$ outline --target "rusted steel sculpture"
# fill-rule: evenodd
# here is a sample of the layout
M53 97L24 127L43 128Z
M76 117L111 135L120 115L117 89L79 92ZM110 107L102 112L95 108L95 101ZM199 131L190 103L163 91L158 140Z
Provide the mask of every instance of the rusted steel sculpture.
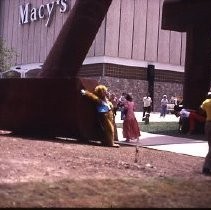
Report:
M205 99L206 95L210 88L211 68L211 4L211 0L165 0L163 6L162 25L162 29L177 31L187 33L186 50L185 68L184 89L183 88L184 106L187 108L194 109L198 109L201 103Z
M18 133L32 135L37 134L55 136L62 136L71 137L86 141L89 140L102 140L102 132L100 132L94 105L87 99L81 96L80 89L87 89L91 91L96 87L97 81L93 80L78 78L77 74L94 39L103 19L104 18L111 3L111 0L80 0L77 1L61 31L45 62L41 73L38 78L22 79L4 79L0 80L0 129L4 129L14 131Z
M78 0L75 4L59 35L46 60L43 67L43 70L40 76L45 77L61 78L74 77L76 76L84 60L100 26L104 18L111 3L111 0Z

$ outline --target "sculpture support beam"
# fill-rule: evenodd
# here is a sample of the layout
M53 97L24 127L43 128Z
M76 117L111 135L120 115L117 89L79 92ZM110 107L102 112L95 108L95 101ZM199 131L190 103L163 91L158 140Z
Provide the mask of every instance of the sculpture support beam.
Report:
M93 92L98 83L94 80L83 79L76 76L78 72L104 18L111 3L111 0L78 0L72 10L46 60L39 78L23 79L4 79L0 81L0 96L1 100L0 107L0 129L10 130L20 134L36 135L65 136L85 141L94 140L101 141L106 133L102 130L99 122L95 104L82 97L80 90L85 89Z
M183 94L184 96L184 106L193 109L198 109L205 97L210 88L211 68L211 28L205 27L194 27L187 32L186 56L185 67L185 74Z
M211 0L205 0L203 1L199 0L165 0L163 5L162 24L162 29L171 30L182 32L187 32L186 50L185 67L185 74L183 94L184 102L184 107L192 109L198 109L201 103L205 99L206 95L210 88L211 64L211 12L210 14L211 6Z
M69 16L63 26L55 43L45 61L43 66L43 70L39 76L45 78L49 77L54 78L52 77L60 78L75 77L79 71L82 64L94 39L105 16L112 1L110 0L78 0L73 7Z

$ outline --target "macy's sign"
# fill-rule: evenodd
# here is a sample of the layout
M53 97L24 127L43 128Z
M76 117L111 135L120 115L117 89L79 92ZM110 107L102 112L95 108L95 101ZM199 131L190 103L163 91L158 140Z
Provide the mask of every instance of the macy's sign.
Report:
M36 8L31 5L33 4L28 3L24 5L20 5L19 8L20 17L19 22L21 25L31 23L29 22L34 22L42 19L46 19L46 21L45 26L49 26L51 22L54 12L57 7L59 7L59 9L60 13L64 13L68 11L69 7L68 2L68 0L57 0L50 3L40 5L40 7Z

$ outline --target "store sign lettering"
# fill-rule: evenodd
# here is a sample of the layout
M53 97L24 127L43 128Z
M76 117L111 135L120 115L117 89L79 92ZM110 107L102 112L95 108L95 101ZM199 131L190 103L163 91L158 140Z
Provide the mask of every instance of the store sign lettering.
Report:
M46 23L45 26L49 26L51 22L54 12L57 7L59 7L59 9L60 13L64 13L68 11L69 7L67 1L69 0L57 0L50 3L43 5L42 5L38 8L33 7L32 4L28 3L24 5L20 5L19 7L20 17L20 22L19 22L21 25L31 23L29 22L34 22L39 20L46 19Z

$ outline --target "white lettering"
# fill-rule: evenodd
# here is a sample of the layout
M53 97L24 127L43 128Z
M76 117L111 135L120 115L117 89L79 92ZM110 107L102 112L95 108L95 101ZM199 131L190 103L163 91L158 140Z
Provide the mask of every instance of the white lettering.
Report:
M52 2L44 5L43 4L38 8L33 7L32 9L30 2L24 5L19 6L20 17L19 22L21 24L26 24L30 22L32 22L43 19L47 19L45 26L49 26L53 18L54 10L55 12L56 7L60 7L59 8L60 13L64 13L68 11L69 7L68 3L66 2L69 0L56 0Z
M39 19L43 19L44 17L44 5L41 5L38 10L38 13Z
M31 11L31 16L30 17L32 22L37 20L37 11L34 7Z
M25 6L25 9L23 5L19 6L20 12L20 18L19 22L20 24L24 24L29 22L29 8L30 4L28 2Z
M61 5L60 12L63 13L67 11L68 11L68 7L67 0L61 0L61 3L60 1Z
M53 2L49 4L46 4L48 13L48 17L47 21L45 25L48 26L50 21L52 20L52 15L51 15L54 8L54 2Z

